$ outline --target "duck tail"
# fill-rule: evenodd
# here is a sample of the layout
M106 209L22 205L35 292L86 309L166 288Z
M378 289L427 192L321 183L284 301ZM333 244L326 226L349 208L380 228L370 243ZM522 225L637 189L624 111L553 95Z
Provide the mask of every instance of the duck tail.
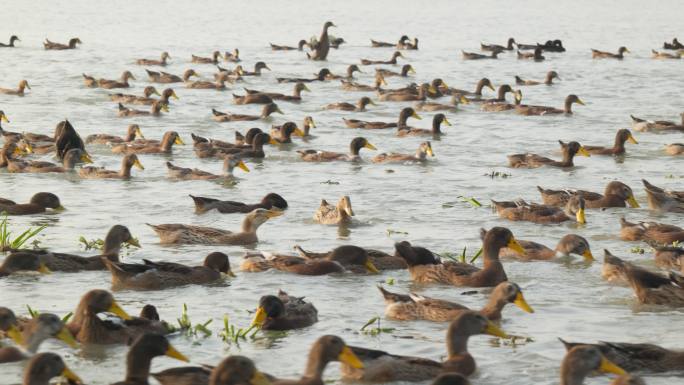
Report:
M578 345L580 344L574 343L573 343L566 341L563 339L559 337L558 338L558 339L564 346L566 350L569 350Z
M636 117L635 116L630 114L630 118L634 121L632 122L643 122L646 120Z
M219 200L211 198L201 197L197 196L189 195L193 200L195 205L196 212L205 212L209 210L211 209L207 207L209 204L219 202Z
M169 161L168 162L167 160L166 165L168 169L173 169L175 166Z
M390 292L380 285L376 285L383 296L386 302L394 303L399 302L414 302L409 295L404 295Z

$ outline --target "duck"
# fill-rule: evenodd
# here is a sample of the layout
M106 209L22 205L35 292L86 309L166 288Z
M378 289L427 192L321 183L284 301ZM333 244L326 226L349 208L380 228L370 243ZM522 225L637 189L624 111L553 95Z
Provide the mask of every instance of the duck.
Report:
M233 82L227 73L223 72L216 76L215 81L204 81L200 80L196 81L186 81L185 84L186 88L191 89L211 89L219 91L223 91L227 90L226 81Z
M517 57L519 60L522 59L529 59L533 60L537 62L544 61L545 57L542 55L543 49L542 47L539 47L535 48L533 53L527 53L521 52L519 49L517 52Z
M421 143L418 149L415 154L389 153L383 153L379 154L372 158L372 163L395 163L418 162L425 162L428 156L434 157L434 153L432 149L430 141L426 141Z
M409 37L403 34L397 43L392 43L380 41L375 41L377 40L370 39L371 43L371 47L377 48L386 47L396 47L402 45L406 42L409 41Z
M330 48L330 40L328 32L328 29L332 27L337 27L333 22L327 21L324 25L320 36L317 41L309 46L313 52L311 54L307 53L307 57L311 60L318 61L326 61Z
M356 91L365 92L380 91L382 85L387 85L383 75L380 73L376 73L374 79L374 85L368 85L357 83L349 80L341 80L341 88L346 91Z
M15 132L11 132L4 130L1 124L3 122L8 123L10 122L8 117L4 111L0 110L0 134L4 137L6 141L18 141L22 139L31 142L54 142L54 137L46 135L34 133L26 132L21 133Z
M488 44L480 43L481 49L483 51L503 51L505 50L510 51L514 50L514 46L516 43L515 39L511 37L512 38L509 38L506 45Z
M661 268L671 270L678 270L682 274L684 274L684 248L677 246L662 246L654 245L655 253L654 257L656 265Z
M6 257L0 265L0 278L9 276L17 273L34 272L42 274L50 274L51 272L36 254L28 253L19 253L15 252Z
M490 55L485 55L471 52L467 52L462 50L462 54L463 60L472 60L493 59L498 59L497 55L501 53L501 51L492 51Z
M593 346L583 345L585 346L576 346L568 351L562 361L560 371L560 385L583 385L585 378L597 371L601 373L611 373L619 375L626 375L625 370L618 366L603 355L600 350Z
M545 44L540 46L542 47L544 51L553 52L565 52L566 50L563 46L562 41L558 39L554 39L556 40L547 40Z
M624 218L620 218L621 227L620 238L626 241L639 241L641 240L662 245L667 245L676 242L684 242L684 229L678 226L654 222L643 222L633 223L628 221Z
M294 87L292 95L287 95L280 93L260 92L262 91L250 90L245 88L246 94L261 94L266 96L274 100L281 100L291 102L300 102L302 99L301 93L304 91L311 92L311 91L303 82L297 82Z
M650 121L630 115L632 122L632 128L636 131L644 132L655 131L684 131L684 113L680 113L681 119L679 123L672 121L656 120L658 121Z
M652 50L652 58L655 59L680 59L681 57L681 51L676 54L672 54L663 52L659 52L655 50Z
M241 60L239 56L239 49L234 47L233 52L229 52L227 51L225 52L223 57L225 61L230 62L240 62Z
M218 51L214 51L211 57L207 58L208 57L202 57L194 55L191 55L191 61L192 63L205 64L215 64L215 65L219 63L219 60L218 60L221 55L222 54Z
M280 290L277 296L271 295L266 295L261 297L251 325L259 328L262 330L277 330L281 331L286 330L301 329L312 325L318 321L318 312L314 305L308 302L304 301L304 297L297 297L291 296Z
M273 51L287 51L294 50L303 51L304 47L310 45L307 41L302 39L298 42L297 47L288 46L284 45L277 45L272 43L268 43Z
M392 319L401 320L425 320L437 322L453 321L460 313L471 309L456 302L421 296L413 293L407 295L393 293L388 291L379 285L378 287L383 296L386 305L385 316ZM520 288L517 284L505 281L499 284L494 288L487 304L478 312L494 323L501 321L503 308L509 303L513 303L527 313L534 313L533 309L526 301Z
M590 346L599 350L604 357L627 372L660 373L684 370L684 352L667 349L654 344L642 343L602 342L596 343L570 342L560 339L567 351L569 351L578 346Z
M224 157L223 169L223 173L220 175L194 168L185 168L173 165L171 162L166 162L169 178L180 180L205 180L228 179L234 179L233 170L236 166L246 172L251 172L245 164L239 157L228 155Z
M684 45L679 42L677 38L673 38L672 43L665 42L663 45L663 48L666 49L673 50L677 50L684 49Z
M159 60L155 59L138 59L134 62L138 65L151 66L166 66L167 64L167 60L171 58L168 52L165 51L161 53L161 57Z
M263 271L273 268L277 270L300 275L316 276L348 272L355 273L363 273L378 274L379 270L375 267L367 250L358 246L350 245L342 245L327 253L316 254L305 252L300 252L301 256L283 255L270 255L266 257L262 255L246 255L241 266L242 271L256 272Z
M29 85L27 80L21 80L18 84L17 88L15 89L4 88L0 88L0 94L19 96L24 96L25 94L25 89L31 89L30 85Z
M306 116L303 121L300 130L303 134L302 138L307 138L311 137L310 132L311 128L316 128L316 126L313 117L309 116ZM279 141L282 139L281 134L282 130L282 126L272 126L270 133L271 137Z
M251 115L237 114L222 112L212 109L213 119L218 122L250 121L254 121L264 119L268 119L272 113L284 114L280 109L276 103L270 103L263 106L261 115Z
M365 271L374 272L385 270L399 270L406 269L407 265L403 258L377 250L348 245L339 247L327 252L319 253L307 251L298 245L295 245L294 248L298 253L300 257L310 260L319 259L338 260L342 261L359 260L365 258L371 263L364 266ZM355 267L348 267L352 270L359 270ZM373 268L370 267L372 264Z
M284 214L282 210L270 210L258 208L252 211L246 215L242 223L241 230L236 232L216 228L179 224L163 224L157 225L147 224L156 232L160 239L161 244L167 245L172 244L194 244L217 245L248 245L258 243L257 231L259 227L270 219Z
M160 322L131 317L121 308L110 292L99 289L93 289L83 295L73 316L66 326L79 342L83 344L99 344L103 345L128 343L131 338L136 338L141 335L147 333L168 334L167 328ZM113 313L121 319L124 323L118 323L98 318L99 313Z
M18 156L24 155L25 151L19 143L14 141L5 140L4 146L0 149L0 167L7 168L8 164L14 160Z
M145 170L135 153L129 153L122 158L121 167L120 171L108 170L103 167L82 167L79 171L79 177L86 179L130 179L132 166L141 170Z
M638 208L639 205L634 196L632 189L624 183L617 181L612 181L607 184L604 190L603 194L580 190L573 190L569 189L561 190L556 190L544 189L538 186L537 188L541 195L544 204L562 207L566 205L569 199L574 196L581 196L585 201L586 208L626 207L628 205L633 208Z
M410 118L421 120L422 118L417 114L413 108L409 107L404 107L400 112L397 122L374 122L343 118L345 125L350 128L373 129L382 129L400 127L407 127L407 120Z
M529 203L523 200L511 201L496 201L492 200L493 205L498 215L502 218L514 221L525 221L542 224L555 224L573 220L580 224L586 224L585 207L585 199L580 195L573 195L563 207L552 206L543 204ZM520 251L521 255L524 252Z
M248 213L257 209L274 210L285 210L289 207L287 201L280 195L276 193L268 193L262 198L260 202L253 204L249 204L241 202L231 201L222 201L217 199L205 197L190 195L194 203L196 214L205 213L212 210L216 210L220 213L224 214L241 213Z
M120 88L128 88L131 86L128 82L129 79L137 80L131 72L127 70L122 73L120 80L111 80L102 78L97 80L97 85L101 88L109 89Z
M245 71L243 70L241 74L243 76L261 76L262 72L260 72L264 69L271 71L271 70L266 63L262 61L259 61L255 63L253 72L249 71Z
M76 49L78 44L82 44L82 41L78 37L74 37L69 40L68 44L64 44L53 42L46 38L43 44L45 50L61 50Z
M462 104L466 105L471 103L465 96L458 94L451 95L450 104L445 104L434 102L428 102L424 101L418 102L413 106L414 110L419 111L445 111L454 112L458 111L458 105Z
M12 35L9 40L9 43L5 44L6 43L0 43L0 48L14 48L15 46L15 42L17 41L21 41L17 35Z
M24 370L23 380L23 384L30 385L42 385L50 384L50 380L56 377L64 377L69 383L78 384L83 383L79 376L75 373L67 366L62 358L57 354L49 352L35 354L29 361Z
M234 104L240 105L249 104L269 104L273 103L273 99L265 94L259 93L249 94L243 95L232 94Z
M443 113L437 113L433 118L432 125L432 129L415 128L404 125L398 126L397 136L401 137L410 136L428 136L439 137L444 133L441 130L441 124L443 123L448 126L452 125Z
M188 82L192 76L199 78L199 76L194 69L189 69L184 72L182 77L172 74L164 72L159 72L153 71L146 69L149 79L152 82L165 84L169 83L173 83Z
M277 128L272 127L271 131L275 131L278 133L274 136L271 136L273 140L280 144L288 144L292 143L292 135L304 137L304 132L298 128L294 122L287 122Z
M441 91L447 94L452 95L475 96L474 100L481 99L483 89L486 87L492 91L496 90L494 86L491 81L487 78L482 78L477 83L474 91L470 91L461 89L449 88L444 89Z
M611 58L616 59L622 60L624 57L624 53L630 53L630 52L626 47L622 46L618 49L618 50L617 54L609 52L597 50L595 49L591 49L592 53L592 58L595 59Z
M674 155L672 156L680 155L684 154L684 143L674 143L670 144L665 145L665 152L669 155Z
M418 89L418 94L408 93L384 93L378 95L378 100L383 101L425 101L427 97L429 92L436 90L430 85L424 82Z
M506 94L510 92L511 93L516 93L511 86L507 84L504 84L498 87L497 94L496 98L484 99L471 99L471 101L481 102L488 103L501 103L506 102Z
M575 166L573 160L576 154L583 156L590 157L590 155L582 145L575 141L573 141L566 143L559 141L563 155L563 160L558 161L535 154L531 153L518 154L508 155L508 159L510 167L517 168L536 168L544 166L563 168L570 168Z
M510 230L502 227L494 227L488 231L483 241L483 253L484 265L482 269L470 264L450 261L442 263L430 250L420 247L414 247L407 240L395 244L396 253L407 262L412 281L418 283L441 283L455 286L486 287L493 287L508 279L499 258L499 252L501 248L507 247L521 253L525 250L518 244Z
M278 145L279 143L269 135L265 133L260 133L255 135L251 146L247 148L224 148L220 150L221 153L228 154L232 154L238 157L243 158L265 158L265 153L262 147L267 144L274 145Z
M28 353L32 355L36 353L43 342L48 339L53 338L61 341L72 348L76 348L78 345L73 337L60 318L54 314L50 313L42 313L33 318L22 322L21 329L17 328L17 323L13 313L8 308L0 308L0 316L4 316L6 311L12 324L7 328L16 344L22 347L23 351L15 347L8 347L0 348L0 363L21 361L30 358L24 352Z
M617 131L613 147L595 146L585 145L584 147L590 154L595 155L621 155L625 154L625 143L628 141L633 144L638 144L638 141L634 137L629 129L621 129Z
M138 124L130 124L127 129L127 133L125 137L116 136L107 134L96 134L90 135L86 137L85 143L90 144L114 144L129 143L133 142L136 138L145 139L143 134Z
M163 335L159 335L148 333L138 336L132 343L128 351L126 359L126 370L125 379L111 385L147 385L153 358L162 356L166 356L180 361L189 362L188 358L177 350Z
M361 59L360 61L361 65L367 66L368 65L397 65L397 61L398 57L405 58L400 51L395 51L392 56L389 60L379 60Z
M136 144L135 142L131 144L122 144L112 147L112 153L137 154L168 154L172 152L173 145L184 145L184 143L177 132L173 131L168 131L163 135L161 142L157 143L156 142Z
M505 100L501 101L494 101L492 102L488 101L483 104L481 108L482 111L493 112L499 112L506 111L514 109L521 104L522 100L522 92L519 90L513 90L514 99L514 103L507 103Z
M376 73L380 73L384 78L391 77L407 77L411 74L415 74L416 72L414 68L409 64L404 64L400 72L397 72L386 69L378 68L375 69Z
M330 75L332 75L331 71L326 68L322 68L318 73L315 78L284 78L280 77L276 79L278 83L309 83L319 81L326 81Z
M313 217L315 222L323 224L347 225L351 223L354 214L349 196L343 196L335 206L328 203L325 199L321 200L320 206L316 211Z
M8 199L0 198L0 212L3 212L7 215L29 215L45 213L48 208L58 212L64 210L64 209L57 195L49 192L40 192L33 195L28 203L24 204L20 204Z
M571 94L566 97L564 104L564 108L560 109L552 107L543 106L523 105L516 106L515 112L519 114L528 116L535 115L567 114L568 115L573 113L572 108L572 104L576 103L582 105L586 105L577 95Z
M533 86L542 84L547 85L553 85L553 79L561 80L557 72L555 71L548 71L543 81L527 80L522 79L520 76L516 75L515 77L516 85L523 86Z
M118 103L118 108L117 117L128 117L149 116L158 117L162 116L160 112L169 112L168 104L158 101L154 101L151 106L150 111L146 111L133 109L125 106L121 103Z
M684 191L677 191L667 190L653 185L643 178L642 180L647 196L648 206L653 210L664 212L673 212L684 213Z
M486 334L502 338L508 338L507 334L484 316L474 311L463 311L450 322L446 335L447 357L444 362L433 361L429 359L396 355L381 351L351 346L351 350L357 355L363 364L363 369L356 369L343 363L341 369L343 379L364 382L386 382L405 381L414 382L430 380L442 373L458 373L465 376L471 376L476 371L476 362L467 350L468 339L472 336Z
M412 40L406 39L397 43L396 47L397 49L408 50L418 50L418 45L419 41L417 37L414 37Z
M365 148L371 150L376 150L378 149L365 138L361 137L355 137L350 143L350 150L349 154L335 152L316 150L311 149L307 150L297 150L303 160L307 162L319 162L342 161L356 162L361 160L359 153L362 148Z
M560 239L554 250L539 243L532 241L518 239L517 241L523 250L522 252L516 251L506 247L501 249L499 253L499 258L514 258L521 261L545 260L551 260L557 257L566 257L572 254L579 255L583 257L585 261L589 262L594 260L588 241L585 238L575 234L567 234ZM481 228L480 233L482 239L486 234L486 230Z
M143 91L143 96L141 97L136 95L119 93L109 95L109 99L115 102L126 103L137 103L138 100L149 99L153 95L160 95L154 86L147 86Z
M342 102L329 104L323 107L323 109L330 110L353 111L358 112L362 112L366 111L366 106L369 105L377 106L369 97L361 97L355 105L351 103L346 102Z
M112 287L117 290L123 289L142 290L160 290L179 286L207 284L221 280L224 275L235 276L231 271L228 256L220 252L213 252L206 256L202 266L189 266L177 263L167 262L154 262L144 259L142 264L120 263L106 259L102 259L112 276Z
M62 161L61 165L50 162L44 161L9 160L7 166L8 171L14 173L65 173L73 171L77 163L92 163L92 159L90 158L89 154L79 149L70 149L67 153Z

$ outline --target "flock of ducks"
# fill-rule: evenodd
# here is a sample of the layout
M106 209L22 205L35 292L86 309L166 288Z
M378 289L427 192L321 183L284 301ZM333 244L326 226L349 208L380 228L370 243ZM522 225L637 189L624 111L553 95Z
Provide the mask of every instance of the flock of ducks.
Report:
M322 384L327 363L339 360L344 378L361 382L430 381L437 385L465 385L476 369L476 360L467 351L468 338L483 335L508 338L499 325L505 306L512 303L528 314L533 312L518 284L508 281L502 259L512 258L524 261L544 261L575 254L588 261L595 260L587 239L575 234L565 235L554 249L532 241L516 239L507 227L481 229L483 267L441 259L433 252L405 241L396 244L393 254L348 244L325 252L313 252L297 247L298 255L247 254L239 269L245 273L274 269L298 275L377 274L387 270L408 269L412 282L492 289L489 300L477 311L455 302L408 293L394 293L380 286L388 318L407 321L424 320L449 323L445 328L446 358L441 362L348 345L334 334L320 337L312 346L303 376L298 380L279 379L259 371L249 358L235 355L211 366L186 366L150 374L152 358L165 355L183 361L190 361L166 339L170 331L151 304L144 307L138 317L131 317L107 290L91 290L84 294L68 322L46 312L31 318L17 317L9 308L0 307L0 331L14 343L0 348L0 363L27 360L24 385L42 385L61 375L70 383L84 383L55 353L37 353L41 342L53 337L76 349L81 344L130 344L123 385L147 385L150 375L163 385L289 384ZM277 103L305 102L306 83L339 80L344 91L373 92L379 102L416 102L400 110L396 121L386 122L345 118L341 124L361 130L395 130L397 137L438 138L443 125L451 125L446 115L466 104L479 103L486 112L512 111L523 116L571 115L573 104L585 105L577 95L569 94L560 107L522 104L522 86L553 85L559 74L550 70L543 80L525 80L516 75L514 85L495 86L485 77L471 90L451 88L441 79L397 89L385 89L387 78L408 79L416 70L408 63L399 71L377 68L373 85L357 83L353 75L367 65L396 65L406 50L418 50L418 39L403 36L395 43L371 40L371 46L396 49L389 59L362 59L339 76L324 68L312 78L277 78L278 83L294 83L292 95L247 89L243 95L233 94L235 105L262 104L262 114L252 115L213 110L210 117L218 123L267 120L272 113L284 114ZM166 132L160 140L145 139L139 124L131 124L122 138L109 133L87 136L84 141L68 120L59 122L53 135L10 132L0 128L4 143L0 156L0 167L15 173L77 173L81 178L129 179L133 167L144 170L139 154L169 154L184 141L176 131ZM227 254L212 251L198 267L143 259L141 263L124 263L118 258L123 245L141 246L125 225L114 225L107 234L101 255L81 256L46 250L12 250L0 266L0 277L34 270L40 273L109 270L113 289L156 290L215 282L234 275ZM652 271L623 260L606 250L603 274L606 280L631 286L641 303L684 307L684 250L675 245L684 240L684 229L674 225L649 222L633 223L621 218L621 239L647 242L656 248L656 263L670 272ZM644 380L627 372L657 373L684 370L684 353L649 344L561 342L568 351L560 367L561 385L580 385L593 371L616 373L613 385L644 385ZM285 213L289 203L277 193L270 193L254 204L191 195L197 214L215 210L223 214L244 213L243 226L237 231L182 224L149 224L163 244L244 245L257 244L259 226ZM518 200L491 202L501 219L549 224L573 221L584 224L589 210L611 207L640 207L630 186L614 180L600 193L581 190L539 188L541 204ZM191 135L196 156L223 161L223 175L167 163L169 178L188 180L231 179L235 168L248 172L246 160L265 157L265 145L288 146L295 137L311 137L314 119L308 116L301 125L290 121L265 133L257 127L237 136L233 142ZM145 69L151 83L224 91L247 76L259 76L271 67L258 61L251 72L242 67L239 49L223 54L219 50L206 57L192 55L190 63L217 66L213 81L191 80L200 75L192 68L180 75ZM308 327L319 320L314 304L282 292L260 298L252 324L264 330L288 330ZM560 141L561 160L530 153L508 155L510 168L573 168L575 156L620 156L626 153L626 143L638 144L630 129L619 129L612 147ZM150 84L141 95L109 93L121 118L165 115L178 98L173 87L159 91ZM463 52L463 60L495 59L504 52L517 50L517 59L543 61L545 52L564 53L562 42L554 39L542 44L519 44L511 37L506 45L482 44L483 53ZM327 21L319 38L292 46L270 44L273 51L305 51L308 59L322 61L345 41L327 34L334 24ZM0 198L0 211L10 215L32 215L64 209L56 193L39 192L27 204ZM348 153L308 149L297 151L304 162L362 161L361 150L377 150L367 138L359 136L350 141ZM667 191L643 180L650 209L684 214L684 191ZM320 224L349 225L354 214L349 196L343 196L335 205L323 200L313 216ZM415 153L382 153L370 159L375 163L422 163L435 155L431 142L422 138ZM110 146L113 153L122 154L120 171L81 165L93 162L86 146ZM128 70L118 79L104 79L83 73L84 86L89 88L126 89L136 77ZM649 121L632 116L634 131L684 131L684 121ZM356 103L340 102L322 108L359 113L376 104L371 96L363 96ZM684 46L675 39L663 47L676 53L652 52L656 59L680 59ZM410 126L409 119L421 119L417 111L435 112L430 130ZM74 50L83 42L77 37L64 44L44 40L45 50ZM165 51L158 59L136 59L136 65L163 67L173 58ZM592 50L592 58L622 60L629 50L621 46L616 53ZM24 96L30 84L23 79L16 89L0 89L3 95ZM54 154L59 163L30 159L31 154ZM670 144L666 150L671 155L684 154L684 144ZM17 35L1 47L16 47ZM484 89L497 90L496 97L485 97ZM0 110L0 123L10 123L7 115ZM234 69L220 67L222 62L237 63ZM115 321L98 316L110 313ZM506 98L509 93L515 98L511 104ZM129 105L149 106L139 110Z

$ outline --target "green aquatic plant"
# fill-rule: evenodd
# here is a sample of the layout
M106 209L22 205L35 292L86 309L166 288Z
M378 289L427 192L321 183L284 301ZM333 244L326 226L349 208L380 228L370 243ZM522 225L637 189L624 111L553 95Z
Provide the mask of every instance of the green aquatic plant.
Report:
M467 203L471 205L471 207L473 207L478 208L483 206L476 198L472 197L458 196L459 200L460 201L451 201L442 203L442 208L452 208L460 204L461 203Z
M78 240L79 244L81 244L85 251L94 250L98 250L102 251L104 248L104 240L100 238L91 239L89 240L81 235ZM127 254L131 247L135 247L129 242L121 243L121 247L125 250ZM133 238L135 242L133 243L138 243L137 238Z
M34 309L29 305L27 303L26 307L29 314L31 318L36 318L40 315L39 311ZM61 321L66 324L72 317L74 312L70 312L65 315L65 316L61 318Z
M229 342L238 343L238 339L246 340L248 334L251 332L253 333L249 336L250 339L254 339L256 334L259 330L257 326L253 324L248 329L240 328L235 325L230 323L229 316L225 313L223 320L223 329L217 334L222 338L224 342L231 343Z
M189 317L187 304L184 303L182 310L181 317L177 319L178 324L181 332L185 334L189 337L196 337L201 334L204 337L212 336L213 332L208 329L208 325L214 320L210 319L203 323L193 325Z
M476 253L469 257L467 255L467 246L464 247L460 254L457 254L449 252L445 252L438 254L441 258L445 259L449 259L457 262L473 264L482 253L483 250L481 246Z
M383 328L381 324L381 317L377 316L367 321L361 328L360 331L363 334L372 336L376 336L384 333L387 334L392 333L397 329L393 328ZM373 327L370 326L375 324L375 326Z
M4 252L23 249L26 249L28 244L32 245L34 249L38 247L40 243L40 241L34 238L48 226L43 224L35 229L31 227L22 232L14 240L12 237L13 232L9 229L9 220L6 214L0 223L0 252ZM33 239L31 243L28 242Z
M512 174L498 171L492 170L494 171L492 171L483 175L493 179L496 178L508 178L512 176Z
M396 234L404 235L408 235L409 233L405 231L391 229L387 229L386 232L387 232L387 236L390 236Z
M319 183L322 184L335 185L339 185L340 183L341 182L330 180L329 178L329 180L321 182Z

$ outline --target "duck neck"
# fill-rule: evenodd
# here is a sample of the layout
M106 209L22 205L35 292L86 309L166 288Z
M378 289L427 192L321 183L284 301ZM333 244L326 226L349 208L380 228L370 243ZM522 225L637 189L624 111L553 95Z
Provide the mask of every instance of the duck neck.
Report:
M115 257L114 262L119 262L118 257L120 253L122 243L118 237L112 234L108 234L104 240L103 253L101 254L111 257ZM129 170L129 176L130 174L130 168Z
M129 163L125 157L122 162L121 171L120 169L119 175L123 178L129 178L131 175L131 169L133 165Z
M468 353L467 348L468 340L470 336L466 334L462 334L457 331L453 331L450 329L447 336L447 350L449 359L455 357Z
M127 134L124 139L125 142L131 142L135 140L136 135L136 131L135 130L131 130L127 132Z
M477 84L474 94L480 96L482 95L482 91L485 86L485 82L481 81Z
M575 154L567 150L564 150L563 153L562 166L566 167L570 167L574 166L573 159L574 161L574 156Z
M308 359L305 371L303 377L308 379L317 381L322 384L322 377L325 369L327 365L327 361L321 356L321 352L317 351L319 350L315 348L310 352Z
M293 92L293 96L296 98L301 98L301 94L302 90L298 87L296 85Z
M50 376L42 373L39 373L29 372L25 377L22 384L25 385L49 385L50 383L51 378L48 377Z
M247 217L243 220L241 228L243 233L248 233L255 234L257 230L260 225L258 225L249 217Z
M486 305L481 309L480 313L489 319L493 321L500 320L502 316L502 311L505 306L508 302L496 295L496 292L493 292L488 301Z
M586 377L588 373L579 372L573 369L567 365L562 365L561 370L561 378L560 385L583 385Z
M126 378L125 376L127 382L134 383L147 384L149 376L152 358L134 348L132 348L127 357Z
M509 90L505 88L501 87L502 88L499 88L497 95L497 100L500 101L505 101L505 97L507 92L509 92Z
M553 76L551 74L547 74L545 79L544 84L549 85L553 84Z
M175 139L172 135L168 135L163 138L162 144L161 142L160 148L162 152L170 152L172 147L175 140Z
M625 151L625 145L626 139L623 138L618 135L619 136L616 136L613 148L613 152L616 154L623 154Z
M433 119L432 126L432 133L436 135L438 134L442 134L441 129L441 120Z
M564 104L564 112L567 114L572 114L572 103L574 103L570 100L566 100Z
M305 136L309 136L310 126L308 122L309 121L304 121L303 126L302 124L304 135Z
M78 159L72 156L65 156L63 162L63 168L67 170L73 170L78 160Z

